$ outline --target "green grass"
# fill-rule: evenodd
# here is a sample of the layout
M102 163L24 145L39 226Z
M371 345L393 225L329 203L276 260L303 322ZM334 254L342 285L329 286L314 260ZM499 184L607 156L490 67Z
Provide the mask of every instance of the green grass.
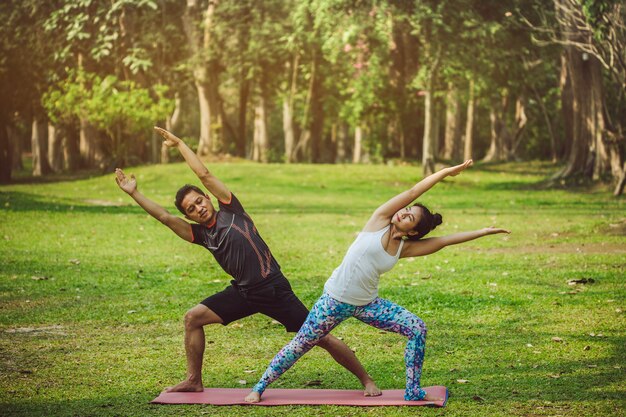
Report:
M205 249L185 243L147 215L116 187L112 175L69 181L0 186L0 411L1 415L213 415L308 415L585 416L619 416L625 414L626 324L623 311L626 306L626 200L612 198L609 193L542 189L541 183L554 169L546 164L532 164L480 166L437 186L420 200L445 217L435 235L494 225L510 228L513 234L487 237L422 258L403 260L381 279L380 294L408 308L426 321L429 330L422 385L448 385L451 399L445 409L416 408L155 406L148 403L166 386L179 382L185 374L182 317L186 310L227 285L229 279ZM320 294L325 281L375 207L420 179L419 167L225 164L210 167L241 199L301 299L310 306ZM276 351L290 339L288 333L261 315L239 321L242 326L208 327L204 382L209 387L241 387L239 380L255 383ZM334 331L352 347L382 389L404 388L403 337L379 332L352 319ZM301 388L310 380L322 380L321 388L358 389L358 381L318 349L312 350L272 387ZM173 212L173 193L185 182L198 183L184 164L130 168L137 176L140 189ZM593 278L593 284L569 286L568 279Z

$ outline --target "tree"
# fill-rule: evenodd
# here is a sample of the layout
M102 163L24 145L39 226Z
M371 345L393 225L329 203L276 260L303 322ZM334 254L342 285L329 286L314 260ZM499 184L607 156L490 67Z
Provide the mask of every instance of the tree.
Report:
M151 90L139 87L132 81L121 81L112 75L102 78L95 74L79 71L73 73L45 95L44 102L49 114L55 122L76 118L84 120L105 133L107 140L104 144L109 166L121 166L127 162L133 143L124 139L138 136L143 132L150 132L155 120L163 120L172 111L173 101L165 98L167 87L155 85ZM157 96L153 98L151 93Z
M563 113L569 132L570 142L566 165L553 178L562 180L583 179L600 179L607 176L617 183L616 194L620 187L621 178L625 176L624 157L624 121L623 99L626 88L626 28L624 24L625 10L623 3L610 0L598 1L554 0L554 18L558 24L558 32L550 25L549 20L552 16L541 12L538 24L527 18L526 22L534 31L538 45L559 44L563 47L561 80ZM611 79L613 85L620 87L606 89L607 78ZM616 101L615 106L606 106L607 100Z

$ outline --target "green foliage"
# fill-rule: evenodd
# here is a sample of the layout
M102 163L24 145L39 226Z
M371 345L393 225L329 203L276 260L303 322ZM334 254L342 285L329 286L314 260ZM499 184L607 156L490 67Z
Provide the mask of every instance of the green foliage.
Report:
M511 97L534 97L519 155L545 158L549 137L542 127L545 118L533 91L545 99L546 113L555 121L555 137L564 138L559 107L560 98L553 92L559 75L561 46L541 47L533 43L525 19L545 18L551 31L556 27L553 4L535 0L446 0L438 1L324 0L218 1L181 2L177 0L60 0L51 2L6 0L0 4L0 94L11 99L2 103L4 114L27 119L47 90L46 108L53 121L74 123L79 114L87 114L110 135L119 130L126 136L148 127L148 113L163 120L171 104L149 110L159 97L182 97L184 110L175 129L183 135L198 136L199 111L192 81L200 75L211 88L212 103L221 111L222 150L246 153L241 147L250 142L252 123L251 104L261 93L266 97L272 153L278 160L283 151L281 107L286 98L293 109L295 137L312 128L324 138L326 161L331 162L335 144L329 144L331 127L361 125L371 133L366 140L382 159L398 157L401 132L406 158L417 158L421 151L424 103L421 91L427 89L439 101L451 83L461 92L461 111L464 116L469 80L475 82L476 112L475 156L481 157L490 134L488 114L491 104L505 92ZM624 131L623 61L624 7L615 0L577 2L591 26L599 49L605 52L613 79L604 78L608 116L615 132ZM97 96L89 85L68 85L67 68L99 76ZM215 4L214 14L206 34L204 25L208 4ZM132 150L143 155L129 155L138 160L151 160L143 146ZM195 40L186 39L186 29L197 30ZM124 109L121 102L139 106L140 110ZM311 103L310 87L314 76L315 100ZM166 85L168 92L152 90L153 85ZM504 119L512 124L512 105ZM103 110L105 104L118 107Z
M135 82L118 80L115 76L109 76L102 78L98 75L81 71L71 71L66 79L60 82L44 96L43 103L54 121L58 122L65 119L82 118L87 120L97 127L108 132L114 137L116 129L122 129L123 133L134 134L146 130L157 121L163 119L172 111L173 103L171 99L166 98L167 87L162 85L156 85L150 90L138 86Z

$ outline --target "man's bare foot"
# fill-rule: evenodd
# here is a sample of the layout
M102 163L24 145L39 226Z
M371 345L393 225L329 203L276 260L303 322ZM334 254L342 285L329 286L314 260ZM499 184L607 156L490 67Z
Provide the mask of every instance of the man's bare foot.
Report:
M260 402L261 396L258 392L254 391L252 391L245 397L245 401L249 403L256 403Z
M377 386L374 381L373 381L366 383L364 389L364 396L380 396L382 393L380 389Z
M204 390L203 386L201 382L195 383L189 380L185 380L180 383L174 386L166 388L166 392L201 392Z

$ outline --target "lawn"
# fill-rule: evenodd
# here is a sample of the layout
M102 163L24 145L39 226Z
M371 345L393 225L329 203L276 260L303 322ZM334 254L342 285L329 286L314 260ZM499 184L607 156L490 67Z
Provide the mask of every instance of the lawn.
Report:
M544 189L542 182L556 168L540 163L478 166L437 186L420 200L445 219L434 235L495 225L511 229L511 235L490 236L420 258L403 260L381 279L380 295L401 304L421 317L429 327L422 385L448 385L451 394L447 408L263 407L168 406L148 404L165 387L179 382L185 375L182 316L190 307L229 284L229 279L206 250L181 240L139 208L116 187L112 174L69 181L14 184L0 188L0 415L115 415L308 416L312 415L581 416L620 416L626 414L626 283L626 203L604 191ZM323 284L375 207L422 178L416 166L292 165L218 163L210 167L242 201L299 296L308 307L319 297ZM291 338L269 318L258 315L227 326L207 327L204 382L207 387L253 387L274 354ZM333 331L353 349L382 389L404 388L403 338L350 320ZM272 387L301 388L311 381L320 381L318 388L359 389L359 383L320 349L313 349ZM185 164L131 168L142 191L173 212L173 197L180 184L197 182Z

